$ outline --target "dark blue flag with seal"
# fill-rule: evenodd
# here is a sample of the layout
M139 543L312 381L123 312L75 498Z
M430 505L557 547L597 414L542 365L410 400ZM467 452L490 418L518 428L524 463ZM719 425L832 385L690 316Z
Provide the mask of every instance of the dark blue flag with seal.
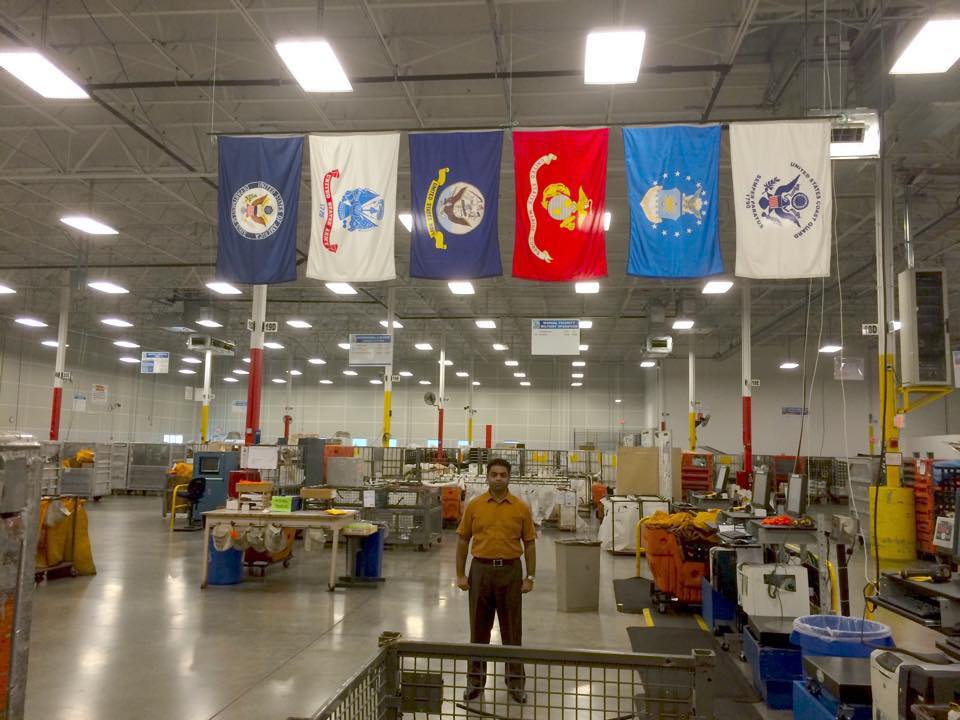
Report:
M498 206L503 135L501 131L413 133L409 136L411 170L411 197L413 221L410 269L411 277L438 279L464 279L500 276L502 272L498 235Z
M283 138L219 137L218 142L219 162L217 279L250 284L272 284L296 280L296 233L303 149L303 137Z
M623 134L630 214L630 237L627 273L634 276L669 278L696 278L723 273L723 263L719 245L718 197L721 126L678 126L623 128Z

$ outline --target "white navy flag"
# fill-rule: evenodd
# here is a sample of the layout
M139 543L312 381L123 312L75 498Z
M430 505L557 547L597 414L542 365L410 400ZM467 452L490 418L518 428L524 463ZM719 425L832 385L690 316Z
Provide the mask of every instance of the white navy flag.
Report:
M736 276L765 279L800 278L829 276L832 232L832 173L830 157L830 121L739 123L730 126L733 187L736 220Z
M309 136L312 204L312 227L306 276L324 281L363 282L391 280L396 277L394 250L399 133L376 135L334 136Z

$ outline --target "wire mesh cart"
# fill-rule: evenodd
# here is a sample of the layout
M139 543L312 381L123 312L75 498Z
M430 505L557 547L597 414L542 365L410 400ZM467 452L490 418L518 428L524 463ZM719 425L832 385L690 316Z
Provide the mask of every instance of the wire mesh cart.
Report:
M442 521L442 503L439 489L413 484L409 485L397 484L376 489L376 508L365 508L363 515L364 519L385 524L389 529L386 544L413 546L422 551L441 541Z
M713 689L716 657L711 650L695 650L689 655L670 655L421 642L397 640L387 641L381 639L381 650L309 719L314 720L373 720L479 718L533 717L544 720L589 719L594 720L714 720ZM509 664L523 664L528 702L522 708L509 700L505 682L505 667ZM472 663L487 662L487 688L480 699L466 703L462 698Z

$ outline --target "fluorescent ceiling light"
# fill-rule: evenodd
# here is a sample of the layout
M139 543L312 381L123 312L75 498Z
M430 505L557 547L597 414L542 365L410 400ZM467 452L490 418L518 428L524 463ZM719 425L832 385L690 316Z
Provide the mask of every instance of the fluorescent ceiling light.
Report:
M404 370L399 372L399 376L404 377L412 377L413 373L409 371Z
M280 41L275 44L277 52L302 89L307 92L332 93L349 92L353 90L349 80L333 49L327 41L319 38Z
M65 216L60 218L61 222L78 230L84 233L92 235L117 235L119 231L88 216Z
M520 384L520 386L527 387L531 386L531 382L529 381L521 381Z
M375 385L382 385L383 381L379 379L372 379L368 381L370 382L368 383Z
M246 370L241 368L237 368L232 371L232 372L237 375L249 375L249 371Z
M186 326L167 326L162 328L167 331L177 333L192 333L195 331L191 328Z
M6 285L0 284L0 295L9 294L16 294L16 290Z
M624 84L637 82L640 70L645 40L645 31L639 29L594 30L587 35L584 71L584 84Z
M347 370L342 371L342 374L346 376L357 376L358 373L355 371L347 369Z
M950 69L960 56L960 17L928 20L904 50L891 69L890 74L916 74L943 73Z
M468 281L450 281L448 285L451 292L456 295L471 295L475 293L472 283Z
M326 364L326 362L323 358L316 357L308 359L308 362L313 365L322 365Z
M395 320L393 322L393 329L401 329L404 327L399 321ZM388 328L388 320L382 320L378 323L383 327Z
M479 319L475 321L476 326L481 329L496 329L496 322L491 319Z
M600 286L598 281L583 281L575 283L575 292L579 294L594 294L599 293Z
M640 366L642 368L652 368L656 366L656 362L651 360L643 360L645 361L641 361Z
M354 295L359 292L348 283L340 282L327 282L325 285L327 289L336 294L341 295Z
M593 326L593 320L579 320L579 329L583 330L584 329L591 329Z
M338 347L341 349L345 350L349 350L350 348L350 343L348 342L340 342L342 343L338 343Z
M841 345L831 344L828 343L819 348L819 352L827 354L833 354L838 352L843 349Z
M289 326L298 329L308 329L313 327L309 322L301 319L288 319L285 323Z
M0 52L0 66L30 88L43 97L50 99L89 99L88 95L84 89L70 78L39 52L31 50Z
M290 370L289 371L289 375L294 376L302 376L303 372L297 369L292 369Z
M135 357L129 356L124 356L119 358L119 361L126 363L131 364L139 363L141 361Z
M795 369L799 367L799 363L792 361L784 361L779 365L779 369L786 370L790 370Z
M508 346L500 343L494 343L492 346L495 351L504 351L508 349Z
M574 367L585 367L586 363L585 361L572 361L571 365Z
M507 360L503 363L508 367L515 367L519 365L519 362L515 360Z
M86 283L89 288L108 294L127 294L129 291L125 288L117 284L107 281L94 281Z
M422 379L417 382L421 385L431 385L431 381L423 379Z
M198 325L209 328L219 328L223 327L221 323L211 319L199 319L195 321Z
M201 359L191 356L186 356L182 358L182 362L193 365L202 363Z
M250 364L251 360L250 357L244 357L243 359L242 357L242 362L247 363L245 364Z
M589 350L589 345L587 344L580 344L577 349L581 352L585 352Z
M220 281L211 281L206 283L206 287L212 291L224 295L236 295L243 294L241 290L228 282Z
M453 366L454 362L450 359L446 359L443 361L443 365L448 366ZM439 365L439 360L438 363Z
M612 215L610 211L604 211L603 216L603 227L604 231L609 231L611 224L612 219Z
M431 343L416 343L414 346L416 350L423 351L430 351L433 349Z
M120 318L112 317L102 318L101 322L106 325L113 327L124 328L128 328L133 327L133 323L131 323Z
M29 327L39 328L43 327L47 327L47 324L44 322L35 318L29 317L19 317L14 321L17 323Z
M188 375L192 375L196 374L196 371L190 368L181 368L177 371L181 374Z
M693 320L683 319L678 319L673 322L672 328L675 330L688 330L694 327L695 322Z
M286 384L286 380L283 378L272 378L272 382L278 384Z
M613 401L618 404L622 403L622 399L618 398Z
M733 284L733 282L728 280L711 280L706 282L702 290L702 294L723 294L729 291Z
M571 385L571 387L582 387L583 383L581 382L572 382Z
M472 386L480 386L482 382L474 380L473 382L472 380Z
M469 373L468 373L464 371L457 371L456 374L457 377L464 378L469 377Z
M575 379L581 379L585 376L583 375L585 374L577 372L579 373L573 373L572 372L571 377Z
M116 340L113 344L118 347L124 348L131 349L139 348L141 346L135 342L124 340Z
M524 372L514 372L513 375L516 378L524 378L526 377L526 373Z
M42 345L47 347L56 348L58 347L58 341L53 339L49 339L41 341ZM69 345L66 346L69 347Z
M412 232L413 222L413 217L411 213L404 212L398 214L398 218L403 226L405 227L408 232Z
M229 383L236 383L240 381L238 379L233 377L228 376L223 378L223 381Z
M273 341L269 341L263 343L264 348L275 350L279 350L284 349L284 345L278 342Z
M329 385L333 384L333 381L328 379L323 379L319 380L319 384Z

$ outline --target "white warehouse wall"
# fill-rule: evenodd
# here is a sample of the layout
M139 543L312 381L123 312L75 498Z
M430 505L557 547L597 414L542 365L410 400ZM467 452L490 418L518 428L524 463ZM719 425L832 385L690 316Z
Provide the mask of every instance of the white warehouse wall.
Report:
M584 388L570 388L567 368L561 364L550 382L534 379L533 387L523 388L504 378L503 387L475 387L474 443L483 444L485 423L494 425L494 441L517 440L538 448L570 448L574 430L634 432L657 424L657 371L593 363ZM74 377L65 387L61 439L84 441L161 441L165 434L183 434L185 441L199 438L199 403L184 399L184 386L200 386L202 375L142 376L136 366L121 365L112 353L103 357L89 350L83 335L71 336L66 365ZM42 439L47 437L55 350L40 346L38 333L13 328L0 337L0 426L4 431L26 432ZM293 432L329 434L341 429L375 444L380 437L382 417L382 387L370 385L366 379L336 377L334 386L320 386L306 376L294 380L292 395ZM779 371L779 351L768 347L754 351L753 375L761 381L753 396L754 450L759 453L795 453L800 416L781 414L781 407L801 405L800 373ZM740 359L736 356L724 361L697 360L697 396L713 415L708 426L699 430L699 443L735 453L741 449ZM805 427L803 453L841 456L844 452L841 385L832 379L832 358L821 363ZM393 436L402 444L423 444L437 437L436 410L423 404L425 388L406 378L394 386ZM875 362L868 362L868 380L846 383L847 427L850 453L867 452L867 416L877 413ZM686 444L687 360L677 357L663 362L668 425L680 447ZM904 436L934 435L960 432L960 398L955 394L907 417ZM233 401L246 399L246 383L225 384L215 371L211 431L243 431L245 414L231 410ZM464 407L468 402L467 380L448 375L445 440L448 445L467 438ZM280 436L287 400L287 386L265 383L261 417L265 442ZM73 392L89 392L93 382L109 386L108 406L97 411L88 400L86 412L73 411Z

